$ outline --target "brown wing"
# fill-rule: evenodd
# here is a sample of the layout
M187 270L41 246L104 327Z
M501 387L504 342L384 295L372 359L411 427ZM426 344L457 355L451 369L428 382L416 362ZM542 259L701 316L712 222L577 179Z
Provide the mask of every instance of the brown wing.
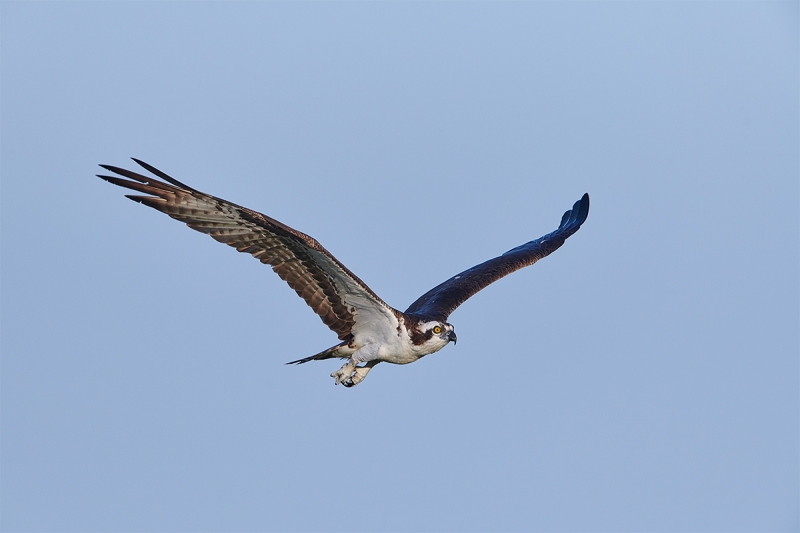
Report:
M588 216L589 206L589 196L585 193L582 198L574 204L573 208L564 214L559 228L551 233L515 248L497 257L475 266L451 278L427 292L414 302L405 312L424 316L443 321L460 305L483 288L517 270L530 265L550 254L563 245L566 239L577 231Z
M104 175L97 176L111 183L143 193L149 196L126 195L131 199L160 211L198 231L209 235L218 241L250 254L271 267L320 317L324 323L342 339L348 338L354 325L360 322L374 324L376 320L387 327L396 328L396 312L314 239L265 215L188 187L148 164L134 159L140 165L166 182L117 167L106 165L102 167L127 179Z

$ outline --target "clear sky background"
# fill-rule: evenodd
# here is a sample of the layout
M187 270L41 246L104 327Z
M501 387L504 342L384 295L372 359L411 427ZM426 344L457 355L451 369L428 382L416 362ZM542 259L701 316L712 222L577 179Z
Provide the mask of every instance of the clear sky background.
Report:
M15 531L798 531L799 516L798 53L798 2L291 3L2 2L2 281L1 528ZM468 267L555 229L563 212L586 191L593 200L588 222L554 255L487 288L451 315L459 343L409 366L380 365L355 389L336 388L330 376L338 361L283 365L333 345L337 338L269 268L122 196L124 191L95 178L98 163L135 167L129 156L143 159L198 189L256 209L315 237L393 306L403 309L429 288Z

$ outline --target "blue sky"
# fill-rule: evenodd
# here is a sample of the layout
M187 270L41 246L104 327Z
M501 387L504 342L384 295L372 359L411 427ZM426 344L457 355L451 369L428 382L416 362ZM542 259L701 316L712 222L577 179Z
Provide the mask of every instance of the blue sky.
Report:
M0 529L8 531L794 531L800 529L799 258L798 2L384 2L1 2L0 7L2 302ZM131 156L143 159L196 188L256 209L315 237L391 305L403 309L426 290L464 269L548 232L584 191L593 199L588 221L556 254L485 289L451 315L460 342L409 366L380 365L355 389L336 387L328 376L338 362L283 365L333 345L335 336L269 268L122 196L122 191L94 177L100 163L132 167Z

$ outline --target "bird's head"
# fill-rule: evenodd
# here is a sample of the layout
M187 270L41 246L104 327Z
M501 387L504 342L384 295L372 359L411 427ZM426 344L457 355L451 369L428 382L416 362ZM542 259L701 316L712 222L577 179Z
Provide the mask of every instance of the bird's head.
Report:
M457 337L451 324L440 321L428 321L419 323L411 332L412 343L418 346L424 346L427 353L432 353L439 350L445 346L451 341L456 343Z

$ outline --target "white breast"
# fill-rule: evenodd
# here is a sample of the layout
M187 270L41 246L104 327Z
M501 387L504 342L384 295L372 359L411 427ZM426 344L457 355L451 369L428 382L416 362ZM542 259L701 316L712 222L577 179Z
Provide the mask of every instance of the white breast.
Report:
M407 364L415 361L424 356L439 350L447 344L447 340L435 336L422 346L413 344L405 324L402 320L398 323L395 319L393 329L387 328L385 322L374 324L374 328L353 328L354 344L358 351L352 355L352 360L359 363L376 360L397 364Z

